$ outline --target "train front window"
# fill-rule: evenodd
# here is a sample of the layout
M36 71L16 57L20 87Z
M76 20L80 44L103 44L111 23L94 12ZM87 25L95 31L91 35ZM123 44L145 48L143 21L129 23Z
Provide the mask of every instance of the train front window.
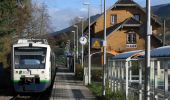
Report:
M26 68L33 69L44 69L45 67L46 52L46 48L15 48L14 59L15 68L24 69L28 69Z

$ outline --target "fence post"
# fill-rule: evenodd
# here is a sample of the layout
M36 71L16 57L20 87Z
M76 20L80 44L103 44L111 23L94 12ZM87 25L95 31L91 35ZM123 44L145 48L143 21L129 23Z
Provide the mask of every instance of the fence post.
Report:
M165 85L164 83L165 89L165 95L164 93L165 100L168 100L168 93L167 95L168 91L168 61L167 60L163 60L165 61L164 64L164 77Z
M160 66L160 61L156 61L156 64L154 70L155 68L155 84L154 82L155 86L154 88L155 90L155 97L154 95L155 100L158 100L157 90L158 86L158 73Z
M129 72L128 74L129 70L129 66L127 65L129 65L127 60L125 64L126 72L126 100L128 100L128 87L129 89L128 85L128 81L130 80L128 80L129 76Z
M139 100L142 100L142 62L140 62L139 65L139 87L140 85L139 92Z

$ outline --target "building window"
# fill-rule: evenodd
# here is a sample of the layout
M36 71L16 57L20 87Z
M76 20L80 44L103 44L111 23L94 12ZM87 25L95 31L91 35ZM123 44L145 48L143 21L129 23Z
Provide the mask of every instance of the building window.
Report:
M133 31L133 33L128 33L127 36L127 44L136 44L136 35Z
M135 14L134 17L135 20L140 21L140 15L139 14Z
M117 22L117 15L111 15L111 24L116 24Z

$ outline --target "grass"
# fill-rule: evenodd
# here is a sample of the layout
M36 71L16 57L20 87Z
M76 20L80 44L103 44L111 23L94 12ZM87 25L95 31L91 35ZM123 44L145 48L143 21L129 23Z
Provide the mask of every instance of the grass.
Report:
M96 97L98 99L102 97L101 93L102 89L101 83L94 83L94 82L90 85L88 85L88 87ZM101 98L101 100L102 100L102 99Z
M108 82L106 82L106 94L103 98L102 93L102 83L97 83L93 82L90 86L89 84L88 87L96 97L98 100L124 100L124 96L122 92L119 92L115 93L111 92L108 86Z

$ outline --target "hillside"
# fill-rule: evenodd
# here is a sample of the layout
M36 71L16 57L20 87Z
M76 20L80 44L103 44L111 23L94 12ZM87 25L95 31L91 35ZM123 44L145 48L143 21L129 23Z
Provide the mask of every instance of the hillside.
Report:
M152 9L154 13L155 14L162 18L169 19L170 19L170 4L162 4L164 5L153 6Z
M165 19L166 21L167 32L168 31L170 31L170 4L160 4L162 5L152 6L152 12L160 18L160 20L161 20ZM73 33L70 31L76 29L72 26L69 27L64 29L50 34L51 36L56 38L56 43L59 44L60 44L64 41L67 42L65 41L71 38L69 37L73 37ZM99 14L96 15L91 17L91 21L92 20L99 16ZM81 26L81 23L79 23L78 26ZM158 31L161 33L162 33L162 30ZM81 31L80 29L79 32Z
M164 20L165 18L166 22L166 44L169 45L170 43L170 4L163 4L161 5L154 6L153 5L152 10L154 13L156 15L160 17L160 19ZM162 30L159 32L163 33L163 30ZM159 37L162 38L162 36Z
M153 6L152 8L152 12L153 10L154 14L158 16L163 20L165 19L166 21L166 26L168 31L170 31L170 4L161 4L163 5Z

